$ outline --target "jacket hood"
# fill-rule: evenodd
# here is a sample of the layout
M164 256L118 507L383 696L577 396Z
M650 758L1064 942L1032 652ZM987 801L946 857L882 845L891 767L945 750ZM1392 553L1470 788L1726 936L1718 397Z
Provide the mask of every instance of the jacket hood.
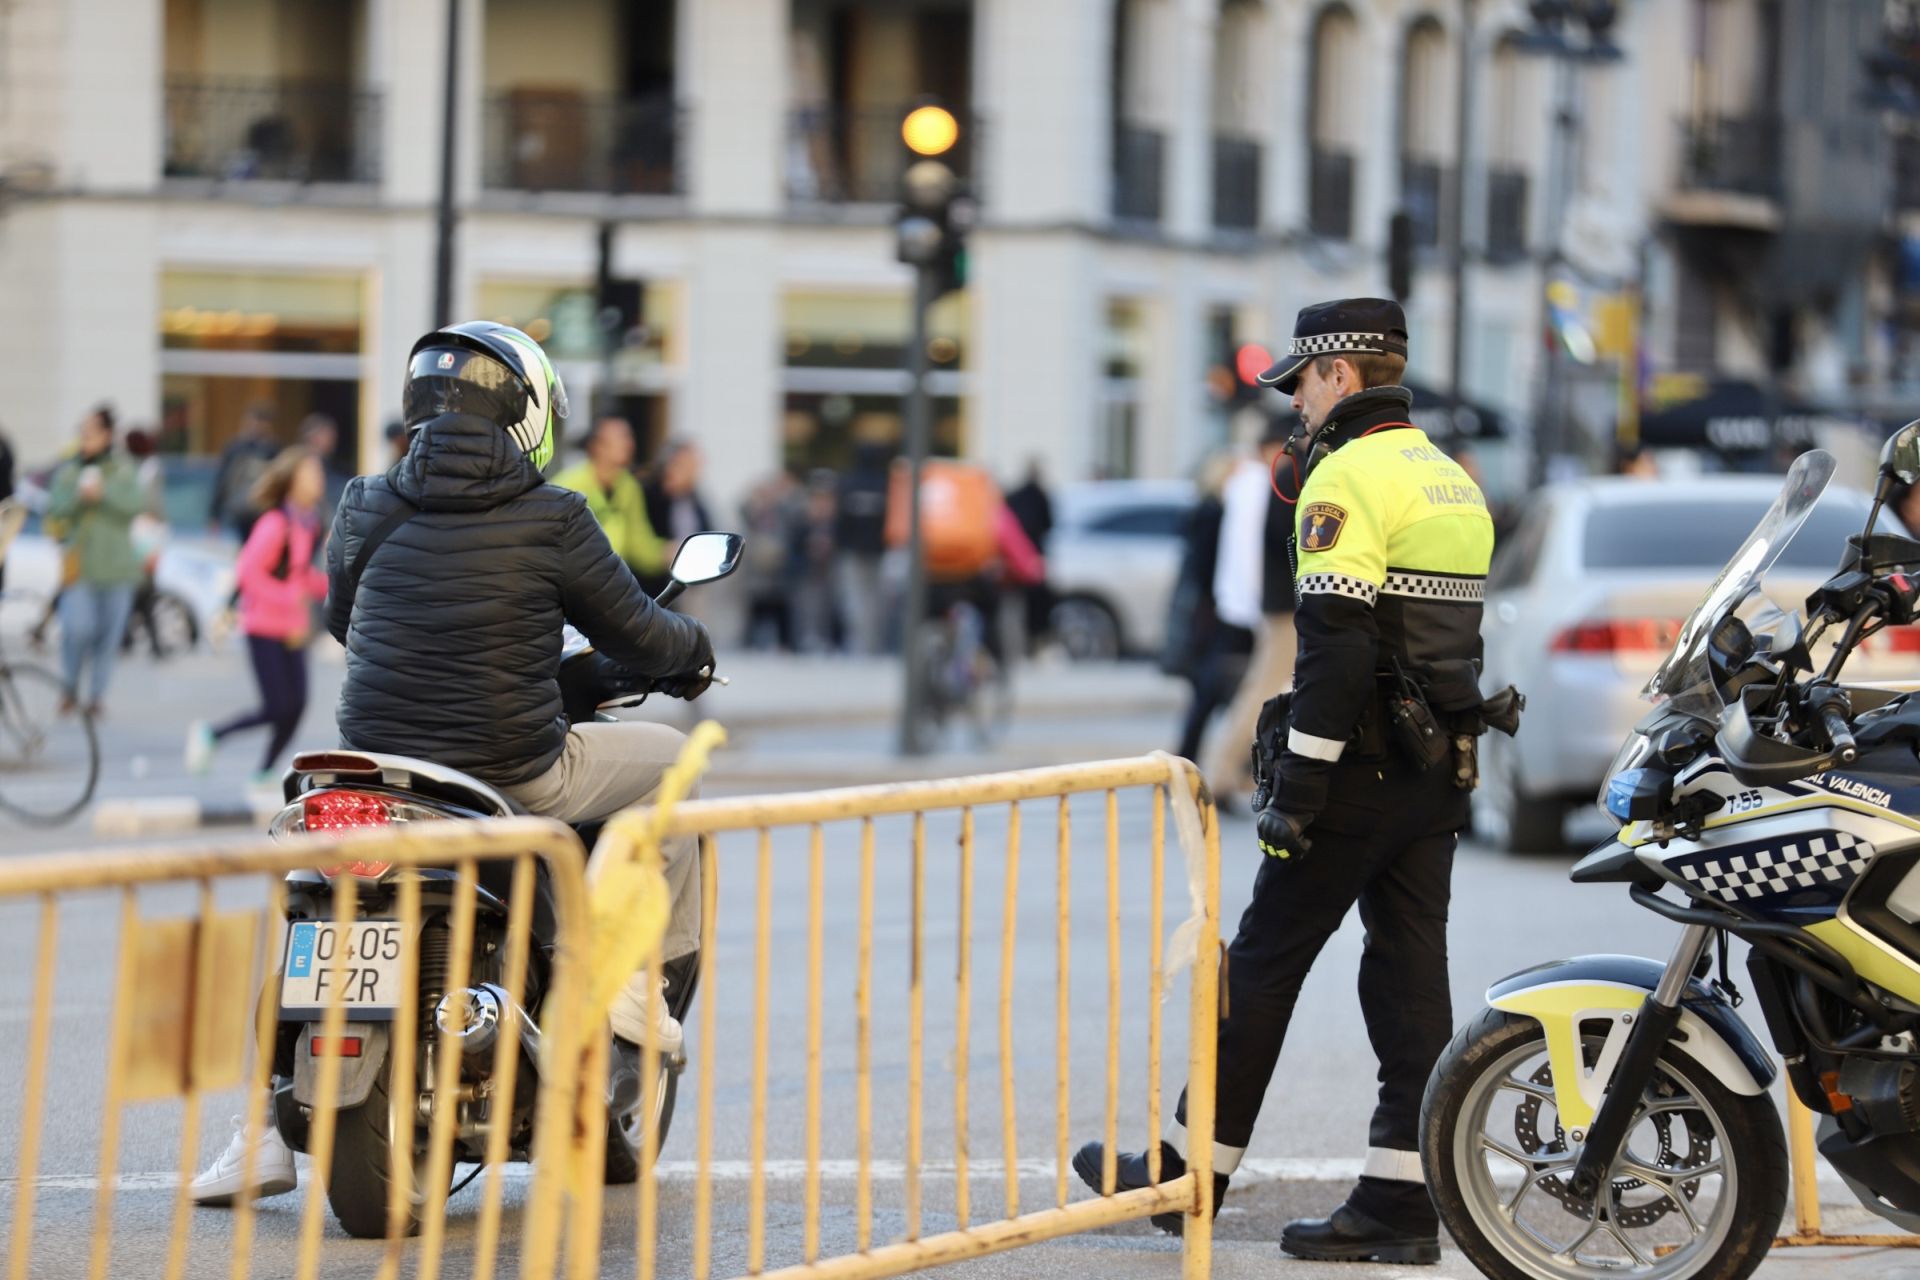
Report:
M542 485L543 477L506 432L486 418L465 414L447 414L430 418L414 429L408 452L386 475L395 492L424 511L479 511L494 508Z

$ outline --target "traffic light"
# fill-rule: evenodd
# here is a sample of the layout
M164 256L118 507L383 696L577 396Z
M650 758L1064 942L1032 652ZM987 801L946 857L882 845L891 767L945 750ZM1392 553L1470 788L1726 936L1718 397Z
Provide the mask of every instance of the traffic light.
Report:
M1389 291L1396 300L1404 304L1409 298L1413 289L1414 241L1413 219L1406 210L1402 209L1391 214L1388 231L1388 271Z
M959 124L951 114L939 106L925 105L908 114L902 124L901 136L909 151L919 157L903 172L901 208L896 221L899 259L929 271L935 298L964 287L967 281L968 267L966 239L977 217L976 204L950 166L937 157L949 152L959 139Z

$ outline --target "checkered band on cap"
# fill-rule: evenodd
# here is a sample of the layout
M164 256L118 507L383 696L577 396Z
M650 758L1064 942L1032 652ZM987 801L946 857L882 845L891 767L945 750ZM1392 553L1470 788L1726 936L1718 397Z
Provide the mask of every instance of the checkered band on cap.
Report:
M1809 889L1828 888L1839 894L1858 877L1874 854L1873 845L1845 831L1832 831L1770 848L1751 848L1735 853L1718 853L1673 866L1682 877L1707 895L1728 902L1747 901Z
M1375 350L1399 354L1405 351L1405 343L1388 334L1345 332L1292 338L1287 354L1294 356L1310 356L1366 350Z
M1381 594L1460 603L1481 603L1485 596L1485 582L1483 578L1428 574L1389 570Z
M1301 597L1313 594L1334 594L1362 600L1369 605L1374 604L1380 589L1374 584L1363 579L1349 575L1329 572L1302 575L1298 581L1297 594Z

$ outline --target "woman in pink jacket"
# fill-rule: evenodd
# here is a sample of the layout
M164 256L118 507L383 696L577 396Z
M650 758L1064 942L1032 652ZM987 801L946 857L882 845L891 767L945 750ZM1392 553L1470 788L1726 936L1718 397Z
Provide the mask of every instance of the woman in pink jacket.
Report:
M282 452L262 476L253 493L255 508L261 513L237 559L240 618L261 696L261 707L215 727L202 720L190 727L186 752L189 770L203 774L210 766L218 742L234 732L270 725L271 733L256 782L273 780L273 767L296 733L307 703L306 646L311 635L314 605L327 596L327 575L316 563L323 532L319 523L319 507L326 493L326 475L318 456L298 445Z

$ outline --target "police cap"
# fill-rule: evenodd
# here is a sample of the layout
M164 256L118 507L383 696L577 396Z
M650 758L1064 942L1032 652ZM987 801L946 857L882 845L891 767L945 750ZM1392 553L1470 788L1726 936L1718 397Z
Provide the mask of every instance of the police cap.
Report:
M1284 355L1256 380L1262 385L1273 386L1286 395L1293 394L1301 371L1310 360L1323 355L1388 353L1406 357L1408 336L1403 308L1395 301L1376 298L1349 298L1309 305L1298 312L1292 341Z

